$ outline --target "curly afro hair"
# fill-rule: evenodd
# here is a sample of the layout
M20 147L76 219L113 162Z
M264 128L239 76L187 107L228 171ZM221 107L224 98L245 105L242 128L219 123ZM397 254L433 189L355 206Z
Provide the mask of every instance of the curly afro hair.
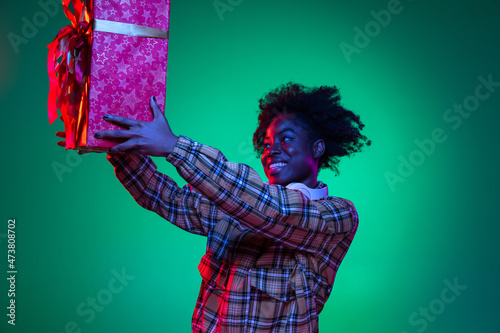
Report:
M308 131L311 142L321 139L325 141L325 152L320 159L318 169L330 169L334 171L335 175L339 175L338 166L340 157L349 156L356 152L360 152L363 147L371 145L371 140L361 133L364 126L359 116L344 108L340 103L341 98L338 89L334 86L323 86L316 88L309 88L299 84L288 82L271 91L259 100L260 113L258 117L258 126L253 137L254 150L260 157L264 150L264 139L267 128L275 118L282 114L288 114L293 115L297 125L302 127Z

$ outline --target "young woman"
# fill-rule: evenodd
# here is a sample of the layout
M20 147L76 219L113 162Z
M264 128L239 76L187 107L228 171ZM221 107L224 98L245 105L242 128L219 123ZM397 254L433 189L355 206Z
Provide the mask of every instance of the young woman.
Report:
M143 122L117 116L105 116L105 120L127 129L96 133L96 137L123 142L111 149L108 159L114 167L117 178L141 206L158 214L175 225L191 233L207 236L207 250L199 266L202 282L192 321L192 332L318 332L318 317L331 292L336 272L348 249L357 230L358 220L355 208L349 200L328 195L327 185L317 180L318 170L329 167L338 173L337 166L340 157L353 154L371 143L361 132L363 125L357 115L341 106L337 88L324 86L310 89L298 84L289 83L269 92L260 102L259 125L254 135L254 145L261 158L265 173L270 182L264 182L254 170L247 165L228 162L220 151L182 136L175 136L153 97L150 102L154 117L152 122ZM181 188L168 176L158 172L154 163L147 155L165 157L189 184Z

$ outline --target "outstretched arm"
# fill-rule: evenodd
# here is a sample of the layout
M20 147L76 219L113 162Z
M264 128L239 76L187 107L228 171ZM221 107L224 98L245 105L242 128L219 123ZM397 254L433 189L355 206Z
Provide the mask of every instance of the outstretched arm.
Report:
M202 235L206 236L212 227L215 211L212 203L201 195L193 191L189 185L180 188L171 177L157 171L157 167L150 157L139 155L116 154L107 156L108 160L114 167L117 178L132 196L139 205L146 209L156 213L178 227L191 233Z

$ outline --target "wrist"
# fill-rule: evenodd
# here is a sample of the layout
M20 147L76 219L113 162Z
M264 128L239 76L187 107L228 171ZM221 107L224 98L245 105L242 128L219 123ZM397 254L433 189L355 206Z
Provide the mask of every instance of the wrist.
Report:
M163 150L162 156L165 157L167 157L174 149L177 144L177 142L179 138L179 136L172 135L168 140L166 140Z

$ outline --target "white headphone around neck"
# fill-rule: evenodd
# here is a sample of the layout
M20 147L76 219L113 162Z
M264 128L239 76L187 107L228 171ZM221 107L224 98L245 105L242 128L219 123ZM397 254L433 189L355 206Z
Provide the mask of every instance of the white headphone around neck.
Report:
M286 186L286 187L290 189L297 190L299 191L312 200L317 200L322 198L328 196L328 188L326 185L322 188L317 188L315 189L307 187L305 184L301 183L291 183Z
M315 189L307 187L304 183L291 183L286 186L287 188L299 191L305 195L307 197L312 200L317 200L328 196L328 188L326 184L323 188L321 188ZM269 185L269 182L264 182L264 183Z

